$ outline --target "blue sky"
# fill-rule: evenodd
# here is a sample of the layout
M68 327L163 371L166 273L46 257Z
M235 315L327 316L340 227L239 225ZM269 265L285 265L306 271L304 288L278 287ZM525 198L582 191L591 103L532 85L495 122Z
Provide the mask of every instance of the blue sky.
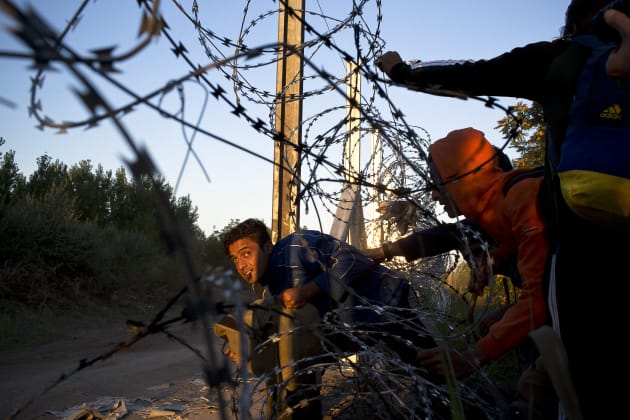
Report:
M558 38L568 0L499 1L495 0L443 0L439 2L418 0L384 0L380 2L383 18L379 32L387 50L398 50L404 59L440 60L489 58L526 43ZM199 210L199 224L208 233L225 226L231 219L260 218L271 224L273 168L269 163L199 133L195 134L147 107L139 107L120 120L137 145L145 147L178 196L189 195ZM0 52L0 134L6 141L0 152L13 149L21 172L28 176L36 167L36 157L46 154L69 165L87 159L114 171L134 157L131 148L111 122L105 121L92 128L74 128L61 135L57 130L36 128L37 121L29 116L31 62L6 54L27 51L5 28L15 26L6 15L0 13ZM388 89L390 97L412 125L424 128L432 139L438 139L453 129L472 126L482 130L493 143L500 145L503 141L494 127L503 114L499 109L487 109L480 102L437 97L393 87ZM100 0L87 2L79 24L66 36L66 42L78 55L89 55L90 50L116 46L115 53L127 53L143 39L138 37L141 15L135 0ZM205 92L193 83L184 83L181 92L171 91L161 99L161 105L171 110L180 110L179 93L185 98L183 116L207 131L273 160L273 144L257 133L242 119L231 115L229 107L211 97L205 102ZM236 39L242 26L254 20L258 23L249 28L245 42L251 48L276 41L277 14L257 18L277 9L278 1L255 0L250 3L238 0L220 1L199 0L199 18L203 26L226 38ZM116 67L121 71L112 76L136 93L145 94L166 86L169 81L183 77L190 69L183 61L175 58L166 39L160 37ZM38 92L43 114L55 121L82 121L89 115L73 93L81 85L61 66L56 64L57 71L46 73L45 83ZM170 0L162 0L160 10L170 28L170 33L188 49L188 56L200 66L211 63L198 39L195 29ZM83 2L79 0L15 1L19 7L32 6L56 31L61 31ZM339 20L349 13L353 2L345 0L306 0L307 9ZM130 103L130 95L84 70L93 80L101 95L115 107ZM245 71L248 81L259 89L273 90L275 83L274 65ZM334 74L344 71L339 57L319 51L310 57L313 64ZM305 106L305 118L328 107L344 105L343 97L330 95ZM367 1L363 18L366 26L376 29L377 1ZM269 122L267 108L241 99L249 113ZM218 70L212 69L206 75L229 92L233 89ZM317 227L312 211L301 219L301 226ZM313 14L309 18L320 28L335 24ZM334 40L344 50L348 31L337 34ZM201 164L187 152L186 141L191 142ZM517 101L511 98L501 98L500 104L507 106ZM193 2L182 0L181 5L189 13ZM216 46L228 56L233 50Z

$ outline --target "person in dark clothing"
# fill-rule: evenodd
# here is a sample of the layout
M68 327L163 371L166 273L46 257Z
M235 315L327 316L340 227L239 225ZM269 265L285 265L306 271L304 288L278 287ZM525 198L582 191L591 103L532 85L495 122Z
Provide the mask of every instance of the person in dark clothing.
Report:
M411 310L409 302L409 283L403 274L376 264L362 254L358 248L345 243L330 235L311 230L304 230L290 234L273 245L267 228L263 222L256 219L247 219L229 230L224 237L224 248L242 279L262 292L262 298L277 301L277 312L296 311L310 307L316 309L320 319L352 327L360 341L370 346L382 341L404 361L411 364L416 363L416 347L431 347L436 345L435 341L427 334L423 324ZM356 352L358 348L353 340L332 335L321 341L332 342L333 351ZM292 351L305 346L312 347L300 353L314 355L321 347L320 340L305 341L308 334L292 341ZM312 385L308 381L313 378L298 378L290 390L287 404L292 405L291 397L298 391L300 385ZM293 413L294 418L304 418L304 410L299 414ZM280 359L291 360L291 355L281 355ZM284 319L281 313L279 321ZM277 319L269 321L279 323Z
M375 305L391 307L408 307L409 283L403 274L375 264L355 247L345 243L330 235L311 230L304 230L288 235L273 245L263 223L255 219L247 219L227 233L224 240L226 252L231 257L240 276L250 284L257 284L266 287L273 296L277 296L284 307L290 309L299 308L310 302L317 308L322 318L332 310L345 309L339 313L342 322L365 324L381 320L378 312L363 308L363 305Z
M567 7L562 37L555 40L538 42L519 47L491 59L463 62L447 65L420 65L413 68L402 61L398 53L391 51L376 59L376 65L396 83L418 91L439 92L457 92L464 95L523 98L537 102L542 106L544 119L547 125L545 152L547 172L544 186L550 190L550 208L545 212L550 232L551 255L547 262L548 284L548 299L552 325L562 339L568 358L571 377L585 419L616 418L625 395L620 387L605 386L610 380L610 373L618 370L618 361L626 358L612 336L605 336L610 342L585 337L587 331L606 325L608 331L616 331L622 326L618 323L626 317L622 310L626 305L625 296L610 288L611 282L628 277L622 264L630 253L630 244L624 231L604 228L579 217L569 209L558 189L555 166L558 162L566 132L570 110L580 73L590 53L589 48L570 41L573 36L591 32L593 19L603 7L613 2L607 0L573 0ZM610 54L611 63L625 65L622 56ZM617 54L627 54L627 33ZM612 20L614 24L623 26L625 20L613 13ZM627 13L628 1L623 5L622 12ZM609 72L614 70L615 66L609 66ZM610 21L610 12L606 12Z

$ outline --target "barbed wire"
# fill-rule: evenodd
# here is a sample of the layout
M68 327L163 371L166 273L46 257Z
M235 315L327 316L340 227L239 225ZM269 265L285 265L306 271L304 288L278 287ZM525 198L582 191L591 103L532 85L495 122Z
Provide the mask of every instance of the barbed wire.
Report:
M387 96L389 81L380 78L371 65L386 43L380 38L381 1L355 1L345 17L332 17L320 10L303 10L303 15L287 10L302 21L308 38L301 46L286 45L273 41L265 43L248 42L258 28L276 20L284 1L250 18L252 0L245 0L238 37L231 39L213 30L212 22L204 22L207 4L194 0L189 11L177 0L171 2L195 30L208 64L196 64L185 42L175 40L161 7L164 0L138 0L138 13L142 15L138 40L122 54L113 47L94 46L89 54L83 54L64 41L68 32L78 27L90 1L84 0L60 33L56 33L33 8L21 9L9 0L0 0L0 8L13 19L12 33L30 48L29 54L4 52L4 58L31 60L34 71L28 109L40 129L63 133L78 129L96 129L104 120L113 123L136 157L127 163L135 177L148 176L155 181L158 174L149 150L140 147L121 121L141 107L181 126L187 154L180 170L180 178L192 158L210 181L209 172L195 150L194 139L201 135L274 165L281 165L202 125L208 99L213 98L242 121L242 125L274 142L289 142L273 129L278 104L283 100L302 101L309 114L301 121L300 161L291 175L300 186L299 196L291 197L308 211L315 211L322 226L322 213L335 220L338 208L352 208L353 202L344 202L341 191L346 182L359 186L362 203L404 202L404 210L366 219L366 225L378 228L387 239L440 223L440 215L426 195L432 184L426 158L430 137L426 131L405 121L404 114ZM296 377L314 370L335 380L322 382L319 394L327 397L328 411L338 418L355 418L359 409L379 418L448 417L455 402L484 414L488 418L498 418L506 404L495 384L480 370L469 380L458 381L455 388L428 380L426 371L401 361L393 352L347 325L324 322L314 331L328 350L310 359L291 361ZM248 302L238 302L234 274L211 268L202 275L194 270L188 251L191 237L158 193L155 205L161 210L161 228L171 249L180 253L188 274L185 287L148 325L138 324L131 340L78 367L80 371L155 332L167 333L172 322L201 322L203 331L211 331L210 321L225 309L218 304L227 301L237 313L248 308ZM447 318L452 294L447 291L445 280L458 264L460 258L444 255L410 263L394 261L390 265L407 273L417 302L413 310L419 318L439 321L448 327L439 331L417 329L415 334L443 340L464 339L474 331L474 323L455 329L453 325L461 321ZM233 386L231 409L218 391L220 411L225 419L229 410L238 417L264 417L264 412L252 413L252 400L262 404L274 390L267 375L256 378L247 374L246 366L240 366L233 381L225 358L218 354L213 334L204 334L208 351L202 358L208 384L216 390L228 382ZM174 60L184 61L190 72L161 84L148 93L137 93L117 68L122 62L136 59L158 35L168 42ZM57 65L63 66L81 86L75 93L90 114L87 118L52 117L44 110L45 75ZM299 81L305 87L300 94L289 97L258 85L258 71L272 74L281 50L301 55L305 73ZM354 75L345 71L336 75L324 69L320 54L340 61L358 63L356 70L367 84L359 100L350 104L359 109L361 121L355 133L346 132L350 117L346 105L329 106L346 99L345 87ZM356 173L344 163L344 147L352 133L363 143L377 132L379 144ZM204 98L204 106L195 120L187 119L185 85L197 89ZM165 311L186 294L193 315L163 322ZM329 344L329 333L356 341L359 350L351 355ZM112 88L129 98L125 104L114 106L107 101ZM511 115L511 109L501 107L494 98L471 98ZM175 92L179 108L171 112L162 104ZM65 374L36 398L73 375ZM108 88L98 88L87 73L107 84ZM275 334L260 346L272 345L281 338ZM321 99L326 95L335 95L335 102ZM374 162L379 162L380 172L373 173ZM279 366L270 374L276 376L285 366ZM232 95L221 84L230 83ZM518 125L502 148L515 136ZM186 127L195 133L188 139ZM350 361L353 355L358 356L359 363ZM19 416L24 406L12 413Z

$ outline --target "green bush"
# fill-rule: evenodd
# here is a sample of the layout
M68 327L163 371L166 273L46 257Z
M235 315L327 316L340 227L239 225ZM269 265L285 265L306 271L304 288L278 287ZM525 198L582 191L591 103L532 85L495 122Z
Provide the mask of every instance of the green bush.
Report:
M100 227L93 223L79 222L73 219L70 200L64 202L63 195L53 195L58 199L49 201L30 199L24 199L4 208L0 215L0 299L24 304L36 310L44 308L63 309L78 302L95 300L118 304L140 304L159 296L165 298L174 293L186 284L186 275L177 256L167 254L162 244L148 238L142 233L122 231L112 227Z

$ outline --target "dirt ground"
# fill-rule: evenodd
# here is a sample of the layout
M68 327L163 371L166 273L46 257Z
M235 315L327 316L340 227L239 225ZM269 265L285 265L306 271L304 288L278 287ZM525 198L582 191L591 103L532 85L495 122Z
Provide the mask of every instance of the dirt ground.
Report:
M128 343L133 339L122 322L108 327L90 328L75 328L70 334L62 334L52 342L39 345L19 345L0 349L0 420L73 420L114 419L137 420L150 418L176 420L230 420L263 418L262 408L265 395L254 385L249 385L252 392L249 401L227 384L221 388L221 401L216 389L208 387L204 378L205 361L191 349L161 333L147 336L128 348L116 352L120 343ZM322 394L329 396L322 401L324 419L347 420L373 414L372 410L348 400L344 385L340 397L338 371L325 374ZM167 330L208 359L208 343L199 325L175 324ZM221 343L218 339L213 345L220 362L229 369L228 377L235 378L235 366L219 353ZM91 365L82 369L82 360Z
M231 420L264 418L262 408L266 393L257 392L257 385L249 385L252 393L248 400L226 384L221 390L222 401L216 389L207 387L204 377L205 361L190 349L161 333L147 336L130 347L105 357L117 348L120 343L129 342L132 338L123 322L119 324L94 329L78 328L47 344L14 346L0 350L0 420L73 420L112 419L137 420L150 418L176 420ZM323 419L351 420L364 417L373 418L373 404L363 404L364 399L371 400L375 397L369 392L361 397L353 390L355 382L352 373L344 372L342 378L338 369L332 369L323 375L322 397ZM180 324L172 326L167 330L207 358L208 345L199 325ZM235 366L220 354L220 341L213 343L221 362L226 362L230 379L235 376ZM234 398L241 407L235 415ZM82 359L91 365L80 369Z
M226 384L221 390L221 399L216 388L209 388L204 377L206 362L193 349L207 359L209 346L215 351L216 363L228 369L228 378L233 378L235 366L220 353L221 341L215 340L211 347L199 324L173 324L168 331L188 344L189 348L161 333L146 336L130 347L116 352L120 343L128 343L133 339L123 321L106 327L90 328L68 328L54 340L40 345L17 345L0 347L0 420L73 420L112 419L137 420L150 418L176 420L231 420L263 418L261 408L266 394L254 392L248 399ZM324 419L351 420L360 418L410 418L407 406L414 407L427 401L419 401L415 393L418 382L403 385L398 374L389 375L377 368L378 362L365 372L367 380L357 381L358 376L335 364L322 375L322 406ZM235 415L233 398L236 398L242 408ZM382 413L379 417L375 415L375 407ZM89 366L81 368L87 362Z
M209 389L203 378L204 361L190 349L161 333L147 336L130 347L114 353L109 357L103 357L115 349L119 343L128 342L132 339L124 324L104 328L76 331L64 338L48 344L14 347L0 350L0 418L5 419L80 419L99 418L99 415L115 418L135 419L144 418L178 418L195 420L234 419L228 410L221 410L217 392ZM207 357L208 347L199 327L182 324L168 328L170 332L184 340ZM82 359L88 361L99 360L85 368L80 368ZM229 405L230 393L226 391L225 396Z

